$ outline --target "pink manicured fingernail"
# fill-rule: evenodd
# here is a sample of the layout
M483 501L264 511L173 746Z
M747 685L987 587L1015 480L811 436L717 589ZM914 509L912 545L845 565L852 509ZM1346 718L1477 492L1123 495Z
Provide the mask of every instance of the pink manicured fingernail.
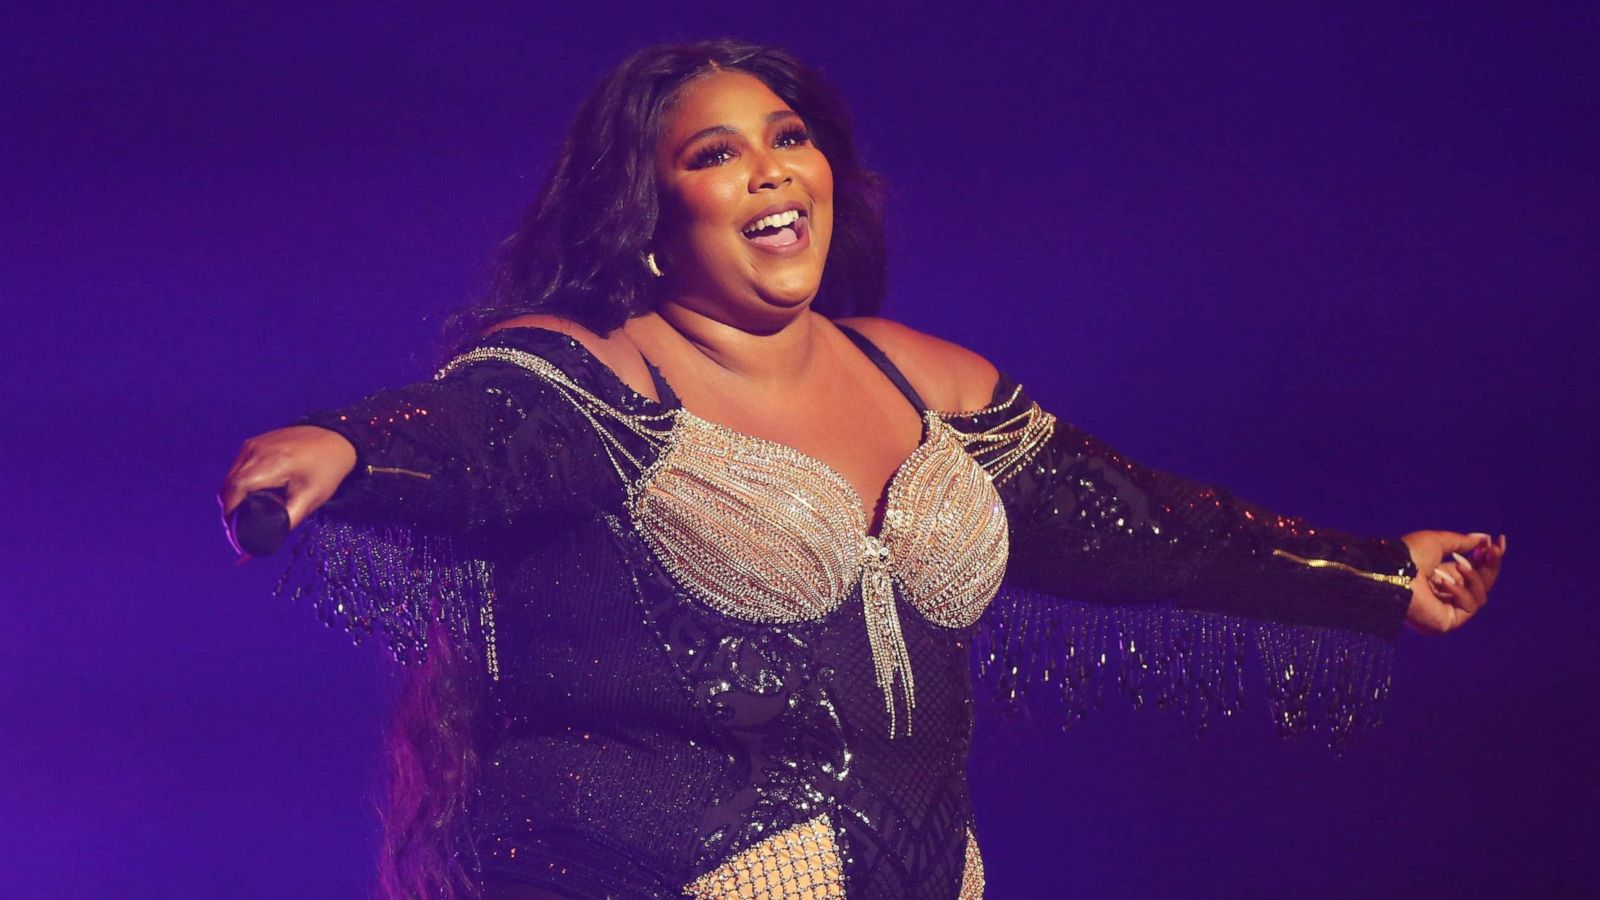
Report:
M1473 571L1473 566L1466 558L1457 552L1452 552L1451 556L1464 570L1469 572Z
M1435 570L1433 574L1438 579L1453 587L1458 585L1457 580L1447 572L1442 570Z

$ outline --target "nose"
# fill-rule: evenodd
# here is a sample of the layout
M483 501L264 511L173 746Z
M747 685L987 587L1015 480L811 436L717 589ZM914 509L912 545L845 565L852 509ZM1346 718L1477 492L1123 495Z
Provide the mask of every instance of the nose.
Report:
M783 160L769 148L754 157L749 186L751 194L763 190L770 190L791 182L793 178L788 172Z

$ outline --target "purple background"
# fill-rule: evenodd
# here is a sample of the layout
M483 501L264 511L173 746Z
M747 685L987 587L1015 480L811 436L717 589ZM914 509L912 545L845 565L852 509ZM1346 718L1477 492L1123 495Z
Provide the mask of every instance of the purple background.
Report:
M367 881L376 827L366 796L388 684L377 652L317 626L310 612L269 597L274 563L231 566L212 495L243 437L427 372L438 316L471 295L488 253L532 196L583 91L628 51L655 40L729 34L784 43L829 73L851 99L869 160L892 181L890 314L986 353L1065 417L1149 463L1228 486L1251 499L1346 530L1395 535L1421 526L1510 532L1510 572L1477 622L1444 640L1402 634L1388 724L1345 757L1273 738L1262 706L1196 740L1179 718L1112 706L1066 737L1045 727L989 751L973 776L993 897L1564 896L1600 890L1585 853L1594 849L1597 662L1587 516L1597 508L1589 425L1595 417L1600 48L1594 4L1350 11L1348 4L1035 5L894 17L809 4L645 5L591 3L396 13L392 3L331 12L315 4L107 4L73 13L11 8L0 21L0 213L5 383L6 562L0 571L0 892L8 897L358 897Z

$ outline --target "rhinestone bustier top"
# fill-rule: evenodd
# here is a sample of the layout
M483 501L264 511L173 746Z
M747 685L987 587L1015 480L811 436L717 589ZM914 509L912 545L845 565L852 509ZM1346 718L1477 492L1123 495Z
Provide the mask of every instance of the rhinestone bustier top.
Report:
M959 436L931 412L925 416L925 439L891 477L881 535L870 535L854 489L831 467L787 447L733 432L689 414L681 414L671 447L634 489L631 507L637 528L666 568L702 602L726 615L758 622L785 623L824 618L860 586L868 636L892 732L897 719L893 689L898 680L908 717L915 700L913 671L907 655L891 582L899 582L906 600L932 622L955 629L972 625L997 592L1009 550L1005 512L987 473L967 454Z
M358 449L358 468L303 529L281 589L359 635L380 631L401 661L417 660L443 639L463 652L479 766L463 817L471 865L489 898L550 894L591 897L979 898L985 875L965 780L975 700L1054 701L1069 724L1099 704L1101 682L1113 679L1140 704L1210 716L1238 711L1245 654L1260 656L1270 714L1285 733L1319 732L1336 746L1378 720L1414 568L1401 541L1362 539L1261 510L1219 489L1146 469L1048 413L1003 375L984 410L932 412L879 349L847 332L922 416L922 439L889 480L880 530L871 534L858 494L835 469L793 448L728 429L687 411L654 369L660 401L637 394L570 337L545 329L513 327L464 345L430 382L379 392L354 405L300 420L340 432Z

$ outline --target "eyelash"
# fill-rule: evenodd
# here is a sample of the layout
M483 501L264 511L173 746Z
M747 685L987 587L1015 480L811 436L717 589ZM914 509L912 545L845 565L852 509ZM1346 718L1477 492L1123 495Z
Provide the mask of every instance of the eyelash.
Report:
M732 152L732 146L724 140L704 148L694 155L689 164L690 169L698 169L721 164L717 162L719 156ZM800 146L810 141L809 130L801 126L792 126L780 132L777 138L780 142L786 138L793 138L793 143L789 146Z

